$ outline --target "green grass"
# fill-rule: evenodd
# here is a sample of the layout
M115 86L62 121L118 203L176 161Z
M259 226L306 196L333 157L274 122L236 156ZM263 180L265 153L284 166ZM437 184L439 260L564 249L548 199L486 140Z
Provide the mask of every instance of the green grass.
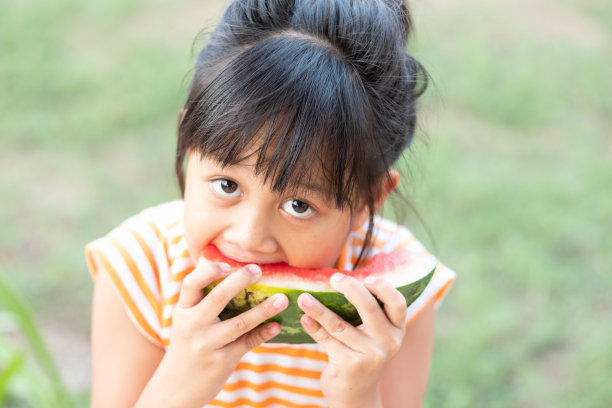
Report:
M0 279L0 305L3 311L1 316L4 324L0 325L0 402L3 406L15 404L19 405L26 402L32 406L43 406L51 408L69 408L74 407L74 402L70 392L63 382L58 368L41 335L32 312L26 302L10 287ZM16 333L22 334L23 340L14 339Z
M612 240L609 233L612 222L612 82L609 74L612 63L612 5L599 0L546 2L529 2L414 2L416 30L413 50L433 76L424 104L420 138L405 159L407 191L431 232L431 238L415 217L408 217L409 226L447 264L458 272L458 279L438 315L436 349L427 401L427 407L602 407L611 402L612 328L608 322L612 309ZM26 296L38 319L57 321L80 332L88 331L91 284L83 256L83 246L142 208L178 196L172 171L175 122L184 97L193 58L192 44L200 29L217 15L223 2L127 2L27 1L0 1L0 103L1 197L0 275ZM21 365L19 353L6 358L6 367Z

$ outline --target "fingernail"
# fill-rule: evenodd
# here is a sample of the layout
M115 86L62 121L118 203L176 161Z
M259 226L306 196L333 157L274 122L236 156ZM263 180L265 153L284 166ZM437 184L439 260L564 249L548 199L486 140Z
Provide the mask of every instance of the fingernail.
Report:
M373 285L377 280L377 278L372 276L368 276L364 281L365 284L369 285Z
M281 294L276 294L272 296L272 303L273 307L279 309L285 306L286 302L285 301L285 295Z
M279 324L272 324L267 327L267 332L271 335L275 335L279 333L281 329Z
M247 266L247 271L251 273L252 275L256 276L260 274L261 273L261 269L257 265L253 264Z
M308 316L309 315L303 314L300 320L304 328L309 329L313 327L313 323L314 323L313 319Z
M219 263L217 264L220 271L224 274L229 274L229 273L231 270L231 268L229 264L225 263Z
M303 293L300 297L302 305L308 307L314 305L314 298L308 293Z
M336 284L340 282L344 277L345 275L340 273L336 273L330 278L330 282L334 284Z

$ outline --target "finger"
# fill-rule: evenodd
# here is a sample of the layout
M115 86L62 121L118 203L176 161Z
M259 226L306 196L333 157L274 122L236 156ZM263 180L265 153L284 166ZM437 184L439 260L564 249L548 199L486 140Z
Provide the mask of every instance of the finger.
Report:
M330 310L308 293L303 293L298 298L298 305L305 313L319 324L325 331L321 331L317 326L313 333L308 333L312 337L314 333L317 338L313 337L318 342L331 343L331 338L335 339L355 350L360 350L360 345L363 345L364 337L363 333ZM305 331L308 328L304 327Z
M197 306L202 309L203 315L213 316L216 318L227 305L236 295L249 286L255 283L261 276L261 268L255 264L250 264L232 273L217 285L205 296L203 301Z
M375 333L388 331L389 327L389 321L383 310L376 299L368 289L360 282L356 279L340 273L336 273L330 278L330 283L333 288L344 295L346 298L357 310L366 330L370 333Z
M350 349L346 344L333 337L325 328L314 319L305 313L301 317L300 321L304 329L318 344L322 346L328 355L338 356Z
M384 312L391 323L396 327L401 329L405 328L405 324L407 312L407 305L406 300L402 294L388 282L383 279L372 277L368 277L365 281L366 288L378 298L384 305Z
M287 296L281 293L277 293L255 307L232 318L217 324L218 331L216 333L219 339L219 346L223 346L237 339L242 337L255 329L259 326L266 320L274 316L283 310L286 309L289 303ZM245 347L252 347L253 338L247 336ZM259 337L253 337L258 341Z
M227 351L237 359L243 356L247 352L267 341L272 339L281 332L281 325L276 322L271 322L256 328L246 333L227 346Z
M223 263L214 263L206 261L201 261L192 272L185 277L182 283L177 304L180 308L187 308L197 305L204 297L204 288L214 282L227 276L230 272L230 265Z

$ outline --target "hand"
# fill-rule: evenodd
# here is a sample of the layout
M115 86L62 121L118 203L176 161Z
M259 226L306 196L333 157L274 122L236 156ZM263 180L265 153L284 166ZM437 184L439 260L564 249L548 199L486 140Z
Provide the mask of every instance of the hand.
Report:
M263 325L261 323L288 307L288 298L283 294L276 294L257 306L231 319L220 321L218 315L235 295L257 281L261 276L261 269L256 265L248 265L230 274L229 264L213 263L203 260L184 280L173 316L173 321L169 347L156 372L146 388L152 383L163 386L173 398L162 406L202 407L219 392L243 355L256 346L272 338L280 332L280 325L274 322ZM213 282L222 278L226 278L205 296L203 289Z
M379 382L386 364L399 352L405 334L406 302L402 294L389 283L381 279L368 278L364 284L351 277L337 273L332 276L330 283L334 289L343 294L356 308L363 322L358 328L352 326L327 308L306 292L300 296L297 303L305 313L302 317L301 322L305 330L315 341L323 346L329 357L329 363L324 370L321 377L322 391L331 407L365 407L369 408L382 406L379 390ZM384 304L384 310L380 307L373 294Z

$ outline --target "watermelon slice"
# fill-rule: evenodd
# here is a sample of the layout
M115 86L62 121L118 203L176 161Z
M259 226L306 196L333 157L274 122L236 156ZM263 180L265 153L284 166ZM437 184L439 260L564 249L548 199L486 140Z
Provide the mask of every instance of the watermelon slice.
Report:
M367 266L353 271L342 271L333 268L309 269L293 267L283 263L261 265L262 277L257 283L248 287L233 298L219 316L223 320L233 317L253 307L276 293L284 293L289 298L289 306L268 321L278 321L282 328L281 332L270 341L277 343L312 343L315 341L304 331L299 319L303 313L297 304L297 297L304 292L308 292L331 310L356 327L362 322L354 306L347 301L344 295L334 291L328 281L334 273L339 272L356 278L362 281L369 276L381 277L394 285L405 297L408 305L418 298L429 282L436 268L436 261L431 257L419 256L404 249L400 249L389 253L375 255ZM215 246L210 245L204 249L203 254L210 261L227 263L235 270L247 265L225 257ZM204 289L206 294L219 282L215 282Z

